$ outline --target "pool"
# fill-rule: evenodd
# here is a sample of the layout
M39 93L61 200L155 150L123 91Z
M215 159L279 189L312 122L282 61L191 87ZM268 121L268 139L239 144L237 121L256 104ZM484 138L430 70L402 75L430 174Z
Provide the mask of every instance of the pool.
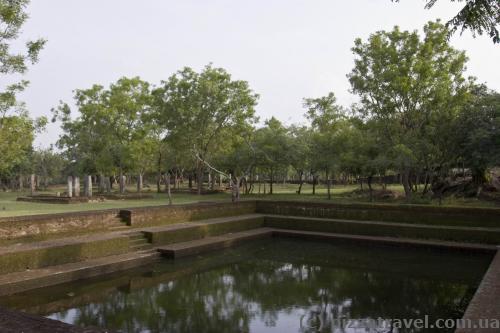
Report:
M285 239L270 239L250 243L239 247L192 258L173 261L165 259L153 264L111 275L35 290L0 298L0 305L41 315L75 325L106 328L120 332L319 332L385 332L380 326L378 330L362 330L368 319L399 319L428 317L432 321L438 318L461 318L492 258L487 255L470 255L393 247L376 247L365 245L352 245ZM426 332L447 332L442 328L420 330ZM419 330L392 329L392 332L415 332Z

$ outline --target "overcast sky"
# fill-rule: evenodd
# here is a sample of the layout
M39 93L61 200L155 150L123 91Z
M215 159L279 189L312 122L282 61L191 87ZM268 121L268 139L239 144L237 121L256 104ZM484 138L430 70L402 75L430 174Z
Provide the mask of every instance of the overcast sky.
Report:
M366 38L376 30L390 30L395 24L406 30L421 29L426 22L438 18L446 21L458 11L461 5L447 0L440 0L432 10L424 10L424 0L403 0L397 4L387 0L177 0L33 0L28 9L31 18L23 28L22 41L38 37L46 38L48 42L40 57L40 61L24 77L32 82L30 86L21 96L33 116L50 115L50 109L58 104L59 99L71 103L73 90L87 88L96 83L106 85L123 76L137 76L156 84L184 66L189 66L198 71L211 61L215 66L225 68L237 79L248 80L252 89L261 96L257 110L262 120L274 116L288 124L304 121L302 103L303 97L319 97L333 90L341 104L348 106L357 99L349 93L349 85L346 75L353 68L353 57L350 50L356 37ZM500 46L495 46L486 35L473 39L469 33L453 37L451 43L458 49L466 50L469 57L468 73L500 92ZM53 124L37 138L36 145L47 146L56 141L60 132L57 125Z

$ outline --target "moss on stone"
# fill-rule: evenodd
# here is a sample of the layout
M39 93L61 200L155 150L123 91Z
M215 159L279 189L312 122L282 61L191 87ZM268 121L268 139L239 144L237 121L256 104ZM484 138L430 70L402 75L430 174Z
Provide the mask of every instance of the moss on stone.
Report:
M0 257L0 265L2 273L8 273L57 265L75 262L102 257L112 255L126 253L129 249L129 238L122 236L108 239L100 239L93 241L69 243L68 244L27 249L14 252L3 253Z
M155 245L163 245L187 241L199 239L206 237L220 235L233 232L237 232L262 227L264 223L264 217L254 217L245 219L237 218L231 221L214 222L206 223L194 224L191 226L185 226L163 230L151 231L146 231L144 232L149 241Z
M494 208L472 208L450 207L441 207L417 205L392 205L370 204L345 204L281 201L257 201L256 208L256 213L296 216L339 219L377 221L407 223L416 224L485 227L495 227L500 228L500 209Z
M347 234L371 236L381 236L420 239L426 239L493 244L500 244L500 231L470 228L466 229L449 227L423 226L417 226L410 224L405 225L388 223L376 223L349 221L345 221L283 216L266 216L265 226L269 227L294 230L299 230L325 232Z

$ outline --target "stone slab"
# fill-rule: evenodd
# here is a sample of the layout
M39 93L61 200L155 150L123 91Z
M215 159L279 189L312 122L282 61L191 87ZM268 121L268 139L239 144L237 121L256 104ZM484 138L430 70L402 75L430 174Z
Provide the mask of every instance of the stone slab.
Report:
M266 228L257 229L222 235L220 236L215 236L181 243L177 243L167 246L158 247L158 251L164 256L170 258L177 258L191 256L211 251L227 248L244 242L262 238L271 237L273 233L272 229Z
M460 242L482 243L496 245L500 244L500 228L471 227L455 226L444 226L409 223L383 222L375 221L304 217L280 215L266 215L266 227L294 230L304 230L322 232L354 234L359 235L385 237L396 237L416 239L438 240Z
M464 328L459 328L454 332L459 333L471 333L494 332L500 332L500 328L484 328L487 320L495 319L500 322L500 249L499 249L482 280L473 298L469 304L463 317L464 324L468 322L472 324L472 327ZM474 328L474 325L478 326L482 325L483 328L478 327Z
M10 309L0 308L0 332L5 333L111 333L111 330L106 330L94 328L82 328L64 323L59 321L50 319L40 316L33 315L18 311L8 310Z
M317 240L344 241L358 243L369 243L387 246L412 247L427 248L465 252L484 253L495 253L497 250L497 246L491 245L444 241L438 241L411 239L390 237L368 236L319 232L295 230L289 230L274 228L272 228L274 237L286 237L306 239Z
M0 275L0 296L12 294L32 289L40 288L102 275L124 270L136 267L153 262L159 258L158 254L154 251L147 251L145 252L140 252L109 256L101 258L80 262L61 265L26 271Z

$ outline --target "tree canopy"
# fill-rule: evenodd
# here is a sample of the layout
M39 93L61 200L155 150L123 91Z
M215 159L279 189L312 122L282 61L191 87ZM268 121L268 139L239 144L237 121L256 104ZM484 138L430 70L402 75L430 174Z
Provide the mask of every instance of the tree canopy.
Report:
M449 33L452 34L459 30L462 32L469 29L475 37L476 33L480 35L487 33L494 43L500 43L500 34L498 28L500 24L500 2L497 0L450 0L453 2L465 2L464 6L452 19L448 21L446 25L449 29ZM426 8L430 9L439 1L437 0L426 0ZM400 0L392 0L398 2Z

